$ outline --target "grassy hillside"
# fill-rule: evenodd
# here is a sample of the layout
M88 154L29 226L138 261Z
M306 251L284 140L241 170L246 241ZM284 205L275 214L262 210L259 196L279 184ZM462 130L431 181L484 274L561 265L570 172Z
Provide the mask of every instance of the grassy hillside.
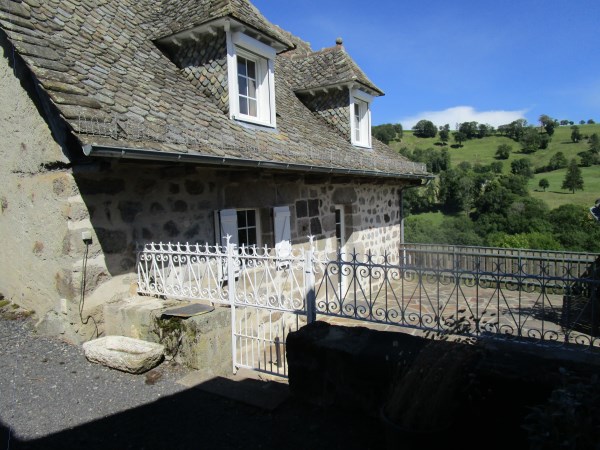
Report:
M525 154L521 152L521 145L509 138L494 136L466 141L461 148L452 148L453 138L446 147L450 151L452 165L456 165L464 161L486 165L498 160L494 158L498 145L507 144L511 146L513 150L508 160L502 160L504 172L509 174L512 160L526 158L530 159L534 168L547 165L551 157L558 152L562 152L568 160L575 158L579 159L578 153L587 150L589 146L586 138L578 143L572 143L570 126L561 126L556 129L548 148L531 154ZM580 204L590 206L600 197L600 165L582 169L584 180L584 191L578 191L574 194L560 189L565 175L565 169L544 173L537 174L529 184L531 194L535 197L544 200L552 208L568 203ZM445 148L440 145L438 138L426 139L415 137L411 131L405 131L402 141L389 143L392 147L398 150L405 147L411 150L418 148L426 149L430 147L438 149ZM588 136L594 133L600 134L600 124L587 125L578 125L583 136ZM537 186L540 178L547 178L551 186L546 192L542 192Z
M532 196L540 199L546 202L551 209L552 209L564 204L581 204L587 206L592 206L596 199L600 198L600 166L594 166L581 168L584 181L584 191L576 191L574 195L569 191L560 189L565 176L566 169L562 169L550 172L537 174L534 177L529 183L529 189ZM545 193L538 185L540 179L545 178L549 181L549 187Z

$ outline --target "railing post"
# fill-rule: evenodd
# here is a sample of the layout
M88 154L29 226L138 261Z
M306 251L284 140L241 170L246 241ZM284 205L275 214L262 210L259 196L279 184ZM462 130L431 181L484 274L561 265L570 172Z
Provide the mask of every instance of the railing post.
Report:
M230 304L231 322L232 355L232 368L233 374L237 373L236 363L237 361L236 329L236 312L235 301L236 297L235 268L235 244L229 243L229 235L227 238L226 257L228 292L228 299Z
M305 289L306 307L307 323L309 324L316 321L316 303L315 282L313 252L312 246L305 254L305 263L304 269L305 275L304 279Z

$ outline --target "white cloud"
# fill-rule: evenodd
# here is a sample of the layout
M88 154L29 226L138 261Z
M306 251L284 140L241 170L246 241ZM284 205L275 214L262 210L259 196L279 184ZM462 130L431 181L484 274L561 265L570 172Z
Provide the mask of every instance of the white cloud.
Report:
M420 120L424 119L432 121L437 126L442 126L448 123L453 131L458 123L476 121L476 122L491 125L495 127L509 123L520 118L525 118L526 109L511 111L476 111L473 107L467 106L458 106L439 111L426 111L410 117L406 117L398 121L402 124L404 129L410 129Z

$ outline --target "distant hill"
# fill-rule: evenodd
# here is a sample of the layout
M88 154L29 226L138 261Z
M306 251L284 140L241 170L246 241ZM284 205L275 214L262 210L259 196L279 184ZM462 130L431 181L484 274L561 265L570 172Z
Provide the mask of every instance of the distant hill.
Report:
M578 125L584 139L577 143L571 142L571 126L565 126L557 127L548 148L539 150L531 154L522 153L520 144L506 137L493 136L465 141L461 148L454 148L455 143L451 134L450 141L446 146L442 146L438 138L419 138L413 135L412 131L404 131L402 141L390 141L390 146L395 149L407 148L411 150L417 148L426 149L431 147L438 149L447 148L451 156L451 165L455 166L464 161L474 164L478 163L484 165L497 161L503 161L503 173L509 173L511 168L511 161L523 158L529 158L534 169L548 165L551 157L559 151L563 153L568 161L574 158L581 160L577 153L586 151L589 147L586 137L596 133L600 136L600 124ZM600 198L600 164L582 169L584 180L584 190L572 194L568 191L560 189L565 175L565 169L536 174L529 184L529 188L532 195L545 201L551 208L570 203L592 206L596 199ZM512 152L507 160L499 160L495 158L495 152L500 144L506 144L512 146ZM546 178L550 185L545 193L538 186L540 178Z

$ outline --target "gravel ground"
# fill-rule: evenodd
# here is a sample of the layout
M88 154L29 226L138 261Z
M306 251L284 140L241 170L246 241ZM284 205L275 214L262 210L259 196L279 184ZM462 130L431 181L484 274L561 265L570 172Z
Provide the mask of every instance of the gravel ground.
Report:
M154 385L146 384L146 377L119 372L87 361L80 346L69 345L57 339L35 336L29 320L0 320L0 412L0 420L9 426L17 438L30 440L102 418L142 404L149 403L184 390L186 388L174 382L186 373L183 367L173 367L163 363L158 370L162 376Z
M31 449L205 449L379 449L383 448L384 434L380 422L351 411L327 410L306 404L293 396L273 412L263 410L208 393L198 388L188 389L175 382L189 372L185 368L164 363L156 369L163 375L155 384L146 384L146 376L126 374L87 362L80 347L69 345L57 339L37 336L31 326L31 320L8 320L0 317L0 450Z

